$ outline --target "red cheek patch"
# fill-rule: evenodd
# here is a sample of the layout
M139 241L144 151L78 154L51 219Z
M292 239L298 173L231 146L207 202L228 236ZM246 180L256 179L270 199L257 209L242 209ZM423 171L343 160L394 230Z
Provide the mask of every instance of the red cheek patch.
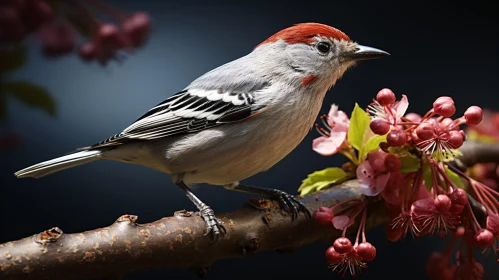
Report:
M303 87L307 86L311 84L318 79L317 78L315 75L312 74L304 78L302 78L302 82L301 82Z

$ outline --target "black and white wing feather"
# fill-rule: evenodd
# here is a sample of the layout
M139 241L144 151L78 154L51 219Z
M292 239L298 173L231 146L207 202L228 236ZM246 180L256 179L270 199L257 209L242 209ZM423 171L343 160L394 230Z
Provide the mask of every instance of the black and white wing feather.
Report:
M91 149L109 146L113 146L132 142L153 140L170 136L190 133L224 124L242 120L249 118L266 106L255 106L255 102L253 93L240 93L228 91L224 92L217 90L189 89L180 92L168 98L164 101L151 109L145 114L120 133L95 145L90 147Z

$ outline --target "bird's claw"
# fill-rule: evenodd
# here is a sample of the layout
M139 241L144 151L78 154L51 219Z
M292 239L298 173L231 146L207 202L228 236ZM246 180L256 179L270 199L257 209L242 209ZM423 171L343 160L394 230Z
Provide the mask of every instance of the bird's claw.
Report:
M275 189L274 192L275 193L273 197L279 202L281 209L285 209L286 211L290 212L292 216L292 220L295 220L298 216L300 210L303 211L308 218L311 218L311 214L310 212L304 204L293 196L283 191Z
M205 205L200 209L201 210L197 213L203 218L207 226L206 233L203 235L206 236L211 235L211 239L212 243L216 242L219 238L221 236L225 235L227 231L222 221L217 218L214 214L214 212L209 206Z

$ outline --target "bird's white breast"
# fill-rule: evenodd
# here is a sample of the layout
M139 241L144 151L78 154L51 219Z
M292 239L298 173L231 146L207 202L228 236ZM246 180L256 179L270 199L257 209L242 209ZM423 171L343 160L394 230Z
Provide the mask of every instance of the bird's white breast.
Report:
M272 104L269 108L252 118L239 122L227 124L182 137L164 147L164 171L175 176L180 176L186 184L199 183L205 183L217 185L223 185L240 181L260 172L267 170L285 157L303 140L314 124L327 88L308 87L301 87L290 93L278 95L280 100L264 100L276 97L274 91L289 88L276 84L269 88L269 93L260 97L258 103Z

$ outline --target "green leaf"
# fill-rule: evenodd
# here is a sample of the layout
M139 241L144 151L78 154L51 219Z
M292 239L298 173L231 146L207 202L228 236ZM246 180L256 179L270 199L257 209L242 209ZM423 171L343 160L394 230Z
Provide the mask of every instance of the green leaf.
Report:
M401 167L401 173L409 173L418 171L420 168L421 162L420 158L408 151L407 148L399 147L390 147L389 150L390 153L397 154L402 164Z
M447 174L447 175L454 185L459 188L465 188L465 187L459 175L454 172L451 170L450 170L446 165L445 170Z
M343 169L336 167L331 168L327 168L323 170L317 171L310 174L308 176L302 183L298 190L300 191L300 195L304 195L311 192L316 191L323 189L327 187L331 184L336 183L340 181L345 179L347 175Z
M423 176L427 190L430 191L433 185L432 178L431 168L430 168L428 164L424 164L423 167Z
M53 99L47 90L40 86L28 82L20 81L18 82L10 82L3 84L3 89L17 99L27 105L36 108L42 109L50 115L54 117L56 113L55 109L56 105Z
M366 156L370 151L377 150L379 147L380 143L385 142L388 133L384 135L376 135L372 137L362 146L361 151L360 161L364 161Z
M325 181L324 181L322 182L318 182L304 188L300 191L300 194L301 196L305 195L314 191L318 191L327 187L331 184L333 183Z
M26 49L24 46L20 45L16 45L15 47L8 51L1 51L0 54L0 61L2 61L0 64L0 73L6 73L14 71L18 69L25 64L26 58Z
M353 147L359 151L361 150L363 142L365 132L369 129L370 118L367 112L365 111L356 103L354 109L350 118L350 123L348 131L348 141Z

